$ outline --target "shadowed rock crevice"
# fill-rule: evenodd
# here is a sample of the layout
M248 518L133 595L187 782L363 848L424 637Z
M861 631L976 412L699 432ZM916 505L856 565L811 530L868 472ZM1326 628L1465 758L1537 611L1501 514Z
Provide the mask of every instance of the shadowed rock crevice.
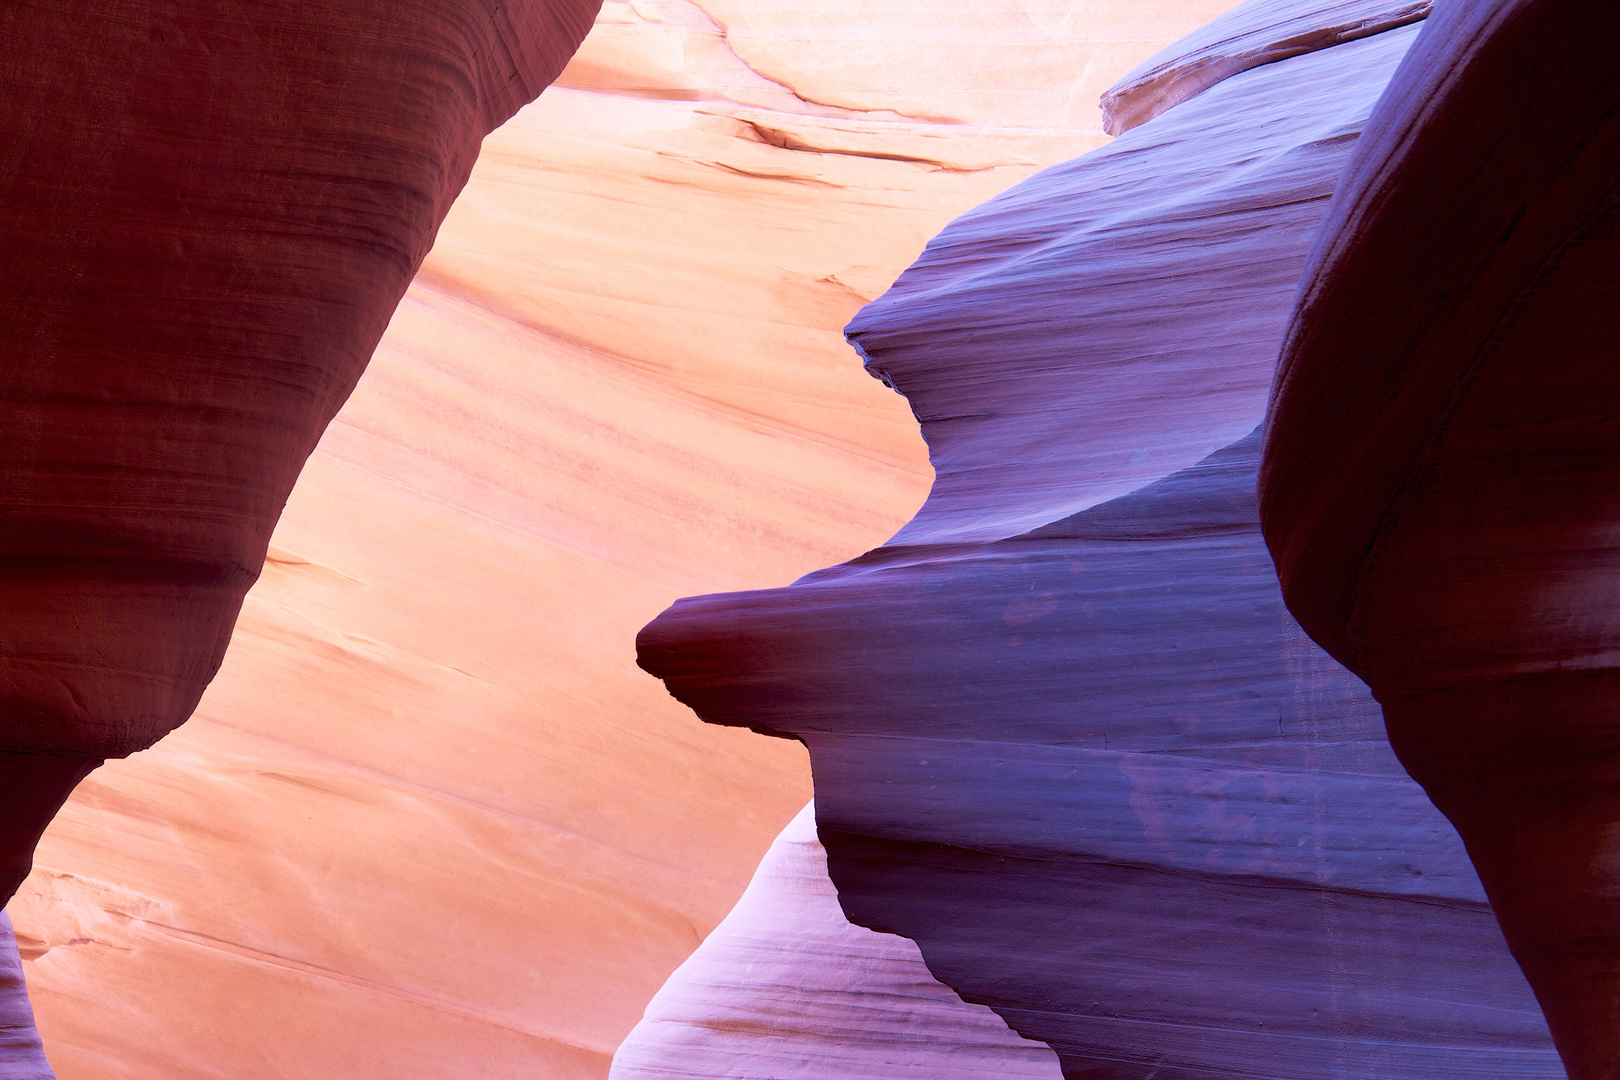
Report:
M1447 5L1431 21L1374 115L1312 254L1278 369L1260 488L1263 521L1289 606L1315 640L1368 681L1381 703L1400 757L1463 834L1507 936L1543 1006L1572 1078L1594 1080L1620 1071L1620 909L1613 880L1620 809L1614 795L1619 652L1620 440L1615 344L1619 340L1620 88L1612 57L1620 42L1620 17L1609 5L1553 0Z

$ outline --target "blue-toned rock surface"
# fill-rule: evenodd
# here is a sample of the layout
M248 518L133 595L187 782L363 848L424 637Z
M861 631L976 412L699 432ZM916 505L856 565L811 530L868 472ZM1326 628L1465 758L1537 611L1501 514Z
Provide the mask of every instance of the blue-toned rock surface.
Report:
M1614 362L1620 335L1620 14L1612 5L1568 0L1495 0L1441 6L1391 85L1353 157L1308 265L1278 374L1261 485L1265 527L1289 605L1317 642L1367 680L1383 705L1391 740L1406 766L1458 827L1575 1080L1620 1077L1620 612L1620 371Z
M54 1073L45 1056L28 997L22 966L9 916L0 910L0 1080L55 1080Z
M1559 1077L1561 1068L1534 998L1507 949L1459 837L1394 758L1367 686L1311 642L1286 611L1259 527L1255 483L1268 387L1313 235L1364 122L1420 28L1407 25L1252 68L1225 79L1088 156L1044 172L954 222L848 330L870 369L907 395L929 442L938 478L927 505L887 546L783 589L682 600L641 634L641 662L705 719L803 739L812 751L821 837L843 908L855 923L912 937L941 981L1058 1050L1066 1076L1115 1079Z

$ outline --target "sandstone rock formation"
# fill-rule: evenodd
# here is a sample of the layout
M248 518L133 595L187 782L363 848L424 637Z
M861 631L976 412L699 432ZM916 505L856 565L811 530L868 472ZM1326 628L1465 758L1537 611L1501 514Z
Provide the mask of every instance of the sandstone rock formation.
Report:
M0 911L0 1074L8 1080L55 1080L42 1048L29 1002L21 963L9 918Z
M1296 0L1274 0L1268 3L1246 3L1206 24L1136 67L1101 97L1105 130L1117 136L1240 72L1403 26L1426 18L1432 6L1430 0L1342 0L1336 3L1299 4Z
M839 330L954 215L1045 165L1101 143L1095 96L1130 65L1227 3L891 4L871 23L864 3L752 3L730 7L611 2L556 86L492 136L358 388L303 469L217 678L190 723L146 752L93 773L45 835L32 877L12 903L41 1028L62 1080L228 1076L464 1077L470 1046L487 1074L598 1077L656 989L736 900L766 845L810 794L800 745L702 726L631 663L634 631L679 595L786 582L888 537L923 499L930 471L905 402L861 373ZM905 49L923 26L945 18L928 49Z
M1018 1037L990 1009L967 1004L933 978L912 941L850 925L827 875L825 852L818 843L812 802L778 836L737 906L652 999L645 1018L617 1051L612 1075L619 1080L671 1080L702 1075L744 1080L795 1077L842 1077L851 1080L892 1080L897 1077L974 1078L992 1075L1020 1080L1059 1080L1059 1064L1050 1047Z
M1311 636L1373 687L1400 759L1462 833L1511 947L1539 998L1572 1078L1620 1076L1620 903L1616 891L1616 702L1620 700L1616 582L1620 465L1614 347L1620 333L1615 221L1620 171L1620 15L1609 5L1551 0L1505 0L1442 7L1392 84L1356 152L1312 255L1282 360L1268 428L1262 495L1264 525L1289 605Z
M261 566L272 529L306 456L355 383L471 167L481 138L549 84L589 27L595 0L513 0L476 17L460 2L354 0L290 12L270 5L196 11L131 0L88 14L79 4L10 4L3 23L9 45L0 83L10 141L0 192L7 211L0 225L0 334L9 360L0 374L0 421L11 440L0 470L0 589L7 612L0 649L0 753L22 782L0 786L0 819L26 823L8 828L0 858L0 899L16 891L43 819L92 763L145 748L186 719L221 661L242 599Z
M992 1005L1019 1034L1051 1043L1070 1077L1557 1077L1559 1064L1533 997L1508 952L1459 839L1390 754L1367 688L1307 639L1285 610L1259 529L1254 487L1267 389L1312 236L1361 128L1420 28L1396 25L1344 42L1342 10L1248 5L1229 15L1222 39L1262 38L1285 15L1318 48L1236 73L1134 128L1104 149L1040 174L955 221L848 331L871 371L906 395L927 437L938 479L922 511L885 547L781 589L681 601L641 634L640 661L707 720L802 738L812 753L820 834L843 908L857 924L912 937L933 972L967 1001Z

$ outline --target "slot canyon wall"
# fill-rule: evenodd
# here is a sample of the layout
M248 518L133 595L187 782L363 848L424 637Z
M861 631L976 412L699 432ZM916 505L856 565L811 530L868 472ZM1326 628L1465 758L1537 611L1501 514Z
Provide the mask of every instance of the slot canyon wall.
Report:
M1609 676L1614 448L1606 363L1614 347L1610 220L1619 168L1613 14L1578 3L1524 2L1449 6L1430 29L1421 6L1247 3L1142 67L1107 95L1115 143L1036 176L961 217L847 331L872 373L905 394L927 437L937 480L923 509L885 546L781 589L682 600L641 633L640 662L708 721L802 738L812 753L818 830L843 910L855 924L910 937L941 982L1057 1050L1065 1077L1109 1078L1611 1076L1615 1063ZM715 996L727 959L699 952L665 993L718 1016L759 992L744 976ZM636 1077L660 1039L674 1061L694 1023L669 1024L666 999L622 1051L615 1074ZM747 1075L754 1048L715 1025L703 1076ZM1256 494L1269 390L1286 339L1265 452L1265 536Z
M1616 737L1620 456L1614 354L1620 331L1616 222L1620 193L1620 14L1602 3L1508 1L1444 7L1370 122L1312 254L1283 354L1268 424L1261 507L1285 596L1310 635L1374 689L1401 760L1461 832L1515 954L1535 989L1572 1079L1620 1076L1620 902L1616 898Z
M355 258L327 299L362 282L341 360L297 368L310 379L337 377L267 482L244 456L195 459L182 442L250 429L189 396L163 450L255 483L228 570L167 592L139 559L96 582L147 597L128 614L159 621L180 601L214 588L222 611L248 582L291 478L302 467L220 669L189 723L148 750L90 773L43 836L32 874L9 905L46 1048L60 1077L462 1076L468 1068L597 1078L655 990L732 906L770 839L810 795L800 746L701 725L629 663L636 630L678 595L783 583L892 535L925 496L930 472L906 404L860 372L839 331L950 218L1038 169L1104 143L1095 99L1129 65L1228 6L1208 4L830 4L610 3L552 89L492 135L435 240L432 231L489 126L540 88L583 26L584 9L529 79L468 123L422 123L448 157L390 246L359 230L342 233ZM183 89L211 56L317 39L315 29L285 23L233 45L230 25L179 25L170 7L107 3L8 8L7 125L50 151L12 156L0 176L31 215L8 218L5 248L49 264L56 278L14 261L7 348L51 342L39 319L73 331L63 397L26 382L45 369L9 364L8 408L63 405L89 433L109 408L143 424L143 393L224 393L133 365L109 382L107 365L152 331L152 365L174 361L174 314L266 295L277 251L313 260L326 226L377 178L343 178L349 135L321 136L314 103L387 98L364 50L319 51L321 79L271 83L301 122L253 142L252 96L226 79L205 95ZM150 509L157 495L227 497L196 473L129 484L118 460L81 490ZM272 157L314 147L337 196L291 196ZM412 53L387 38L389 77L419 83L410 65L446 40L465 40L475 68L479 27L458 24ZM205 678L222 622L199 616L201 651L172 690L173 719ZM417 259L423 260L357 388L305 461L326 411L337 406ZM40 814L4 818L37 831L80 762L35 798L10 774L4 790ZM75 567L8 551L13 596ZM253 354L244 324L192 322L225 357ZM33 514L28 459L12 457L7 512ZM87 510L84 556L131 554ZM935 999L942 990L896 938L880 947ZM237 233L280 247L254 262L230 247ZM5 648L14 662L41 644L14 622ZM76 163L94 197L50 179ZM288 304L305 302L319 277L297 277ZM108 318L80 320L65 305L74 298ZM171 646L180 635L154 633L130 646ZM5 982L5 1031L21 1015ZM7 1068L45 1068L21 1048ZM279 357L305 344L269 334ZM74 277L100 259L117 273Z
M1019 1080L1057 1080L1061 1075L1056 1056L1047 1045L1018 1037L992 1009L967 1004L933 977L913 941L852 925L846 918L827 873L826 853L817 839L813 803L806 806L773 843L737 906L659 991L639 1025L614 1056L613 1076L634 1080L668 1080L696 1076L764 1077L834 1076L857 1080L891 1080L896 1077L973 1078L991 1075Z
M1583 3L1260 2L1196 5L608 3L568 67L596 4L337 4L298 15L257 3L215 20L127 1L9 8L1 100L20 148L0 170L6 217L4 537L0 834L11 886L55 813L0 931L0 1072L18 1079L101 1077L547 1075L632 1079L701 1075L1192 1077L1558 1077L1605 1077L1617 1068L1610 896L1612 439L1603 363L1611 343L1616 17ZM640 662L714 727L700 726L624 663L633 630L679 594L724 591L678 603L640 634ZM1114 82L1128 64L1186 29L1193 33Z
M8 1080L52 1080L53 1075L38 1034L25 983L21 961L15 945L13 929L9 917L0 911L0 1074Z

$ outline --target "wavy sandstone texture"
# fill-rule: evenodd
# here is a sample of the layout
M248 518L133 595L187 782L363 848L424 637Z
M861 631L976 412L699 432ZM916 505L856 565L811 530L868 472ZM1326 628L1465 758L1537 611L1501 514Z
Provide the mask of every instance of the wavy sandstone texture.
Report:
M1109 89L1100 100L1105 130L1117 136L1242 71L1390 30L1426 18L1432 7L1430 0L1340 0L1336 3L1301 5L1295 0L1273 0L1263 3L1248 2L1213 20L1149 58Z
M24 980L23 970L9 917L0 911L0 1075L7 1080L54 1080L37 1031Z
M1396 752L1462 834L1509 942L1542 1005L1571 1077L1582 1080L1620 1076L1620 802L1616 798L1620 674L1620 533L1620 442L1615 344L1620 338L1620 280L1615 271L1620 163L1620 13L1606 4L1511 0L1446 6L1425 31L1368 127L1311 258L1281 364L1268 425L1262 513L1288 604L1315 640L1368 682L1381 702Z
M1018 1033L1054 1046L1067 1076L1105 1078L1558 1077L1559 1062L1534 999L1506 946L1460 840L1391 753L1367 687L1310 641L1286 611L1259 527L1255 487L1266 395L1312 237L1363 126L1420 28L1405 25L1325 47L1233 74L1084 158L1045 171L956 220L847 332L873 372L905 393L924 430L938 478L924 508L888 545L784 589L682 600L641 633L640 662L707 720L802 738L812 753L819 831L843 908L855 923L915 939L932 972L969 1002L991 1005ZM1223 32L1238 39L1277 23L1277 5L1252 3L1229 15ZM1337 27L1338 6L1314 21Z
M802 747L701 725L629 662L636 630L679 595L784 583L890 536L927 492L929 469L906 404L860 371L839 330L951 217L1045 165L1103 142L1094 99L1117 74L1227 4L1191 3L791 5L610 2L559 83L485 141L482 156L357 389L303 468L221 670L189 724L129 761L108 763L83 783L44 837L32 876L11 904L42 1032L61 1078L528 1075L598 1077L654 992L735 902L768 843L810 794Z
M1050 1047L1018 1037L988 1008L967 1004L932 977L913 941L849 924L827 874L826 854L817 839L813 803L806 806L773 843L738 905L659 991L641 1023L616 1052L612 1076L625 1080L673 1080L698 1076L723 1076L738 1080L799 1077L838 1077L850 1080L890 1080L897 1077L978 1078L991 1075L1019 1080L1059 1080L1059 1064Z
M243 597L262 566L270 534L307 455L354 385L473 163L481 140L556 76L590 25L595 0L515 0L481 12L456 2L355 0L292 11L268 4L196 13L132 0L98 8L46 3L10 4L3 23L10 48L0 77L11 140L1 182L0 336L9 360L0 376L0 423L10 436L0 475L0 587L7 613L0 645L0 754L20 781L0 787L0 817L30 825L7 830L0 856L0 897L10 898L27 870L40 806L54 809L88 764L144 749L187 718L221 662Z

